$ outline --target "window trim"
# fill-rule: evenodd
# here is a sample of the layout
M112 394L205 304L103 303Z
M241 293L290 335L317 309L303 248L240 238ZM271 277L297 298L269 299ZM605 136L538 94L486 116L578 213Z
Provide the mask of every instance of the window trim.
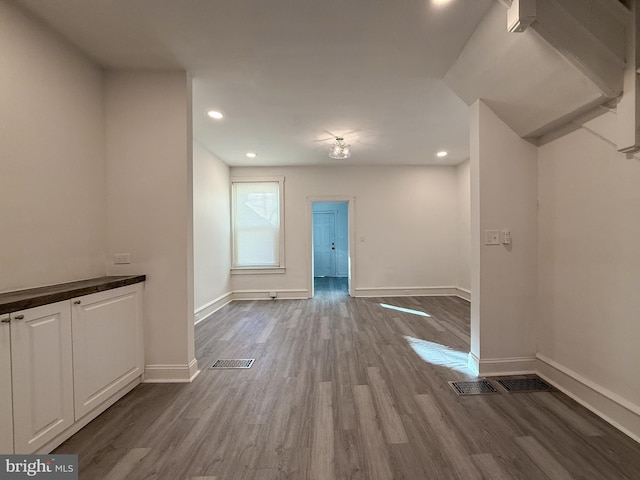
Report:
M230 230L231 242L231 264L230 273L234 275L237 274L282 274L286 272L285 261L285 236L284 195L284 176L274 176L258 177L254 176L240 177L235 176L230 178L230 199L231 213L230 218L231 226ZM279 264L267 266L234 266L235 248L234 233L235 235L234 222L235 206L234 202L233 187L235 183L266 183L269 182L277 182L279 190L279 218L280 222L278 239L279 243Z

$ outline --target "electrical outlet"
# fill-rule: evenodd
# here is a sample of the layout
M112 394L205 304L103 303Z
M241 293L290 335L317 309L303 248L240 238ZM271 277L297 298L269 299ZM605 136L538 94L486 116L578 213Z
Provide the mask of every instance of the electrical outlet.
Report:
M506 229L501 232L502 234L502 244L506 245L510 245L512 240L511 237L511 231L507 229Z
M123 253L119 254L114 254L114 264L130 264L131 262L129 253Z
M500 243L500 231L498 230L486 230L485 233L485 245L499 245Z

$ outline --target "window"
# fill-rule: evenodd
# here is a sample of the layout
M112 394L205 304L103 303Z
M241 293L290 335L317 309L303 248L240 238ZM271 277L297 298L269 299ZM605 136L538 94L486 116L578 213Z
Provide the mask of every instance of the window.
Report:
M284 271L283 212L283 191L284 177L271 177L267 178L232 178L232 273L250 273L254 270L259 270L263 273L276 273Z

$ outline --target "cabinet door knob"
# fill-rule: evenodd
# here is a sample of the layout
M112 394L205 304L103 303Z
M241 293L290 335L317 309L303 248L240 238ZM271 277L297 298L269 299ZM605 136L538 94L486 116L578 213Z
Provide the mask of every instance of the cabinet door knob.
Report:
M10 323L11 319L10 321L10 318L4 318L6 319L2 319L0 322L3 323Z
M76 306L77 305L81 304L81 301L79 300L77 300L73 302Z
M24 315L18 315L13 318L16 320L23 320L25 318Z

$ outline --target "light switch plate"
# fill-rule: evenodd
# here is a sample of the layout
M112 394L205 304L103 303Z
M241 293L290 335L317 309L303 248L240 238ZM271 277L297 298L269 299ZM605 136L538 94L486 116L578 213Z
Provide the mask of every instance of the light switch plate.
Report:
M498 230L486 230L485 233L485 245L499 245L500 243L500 231Z

